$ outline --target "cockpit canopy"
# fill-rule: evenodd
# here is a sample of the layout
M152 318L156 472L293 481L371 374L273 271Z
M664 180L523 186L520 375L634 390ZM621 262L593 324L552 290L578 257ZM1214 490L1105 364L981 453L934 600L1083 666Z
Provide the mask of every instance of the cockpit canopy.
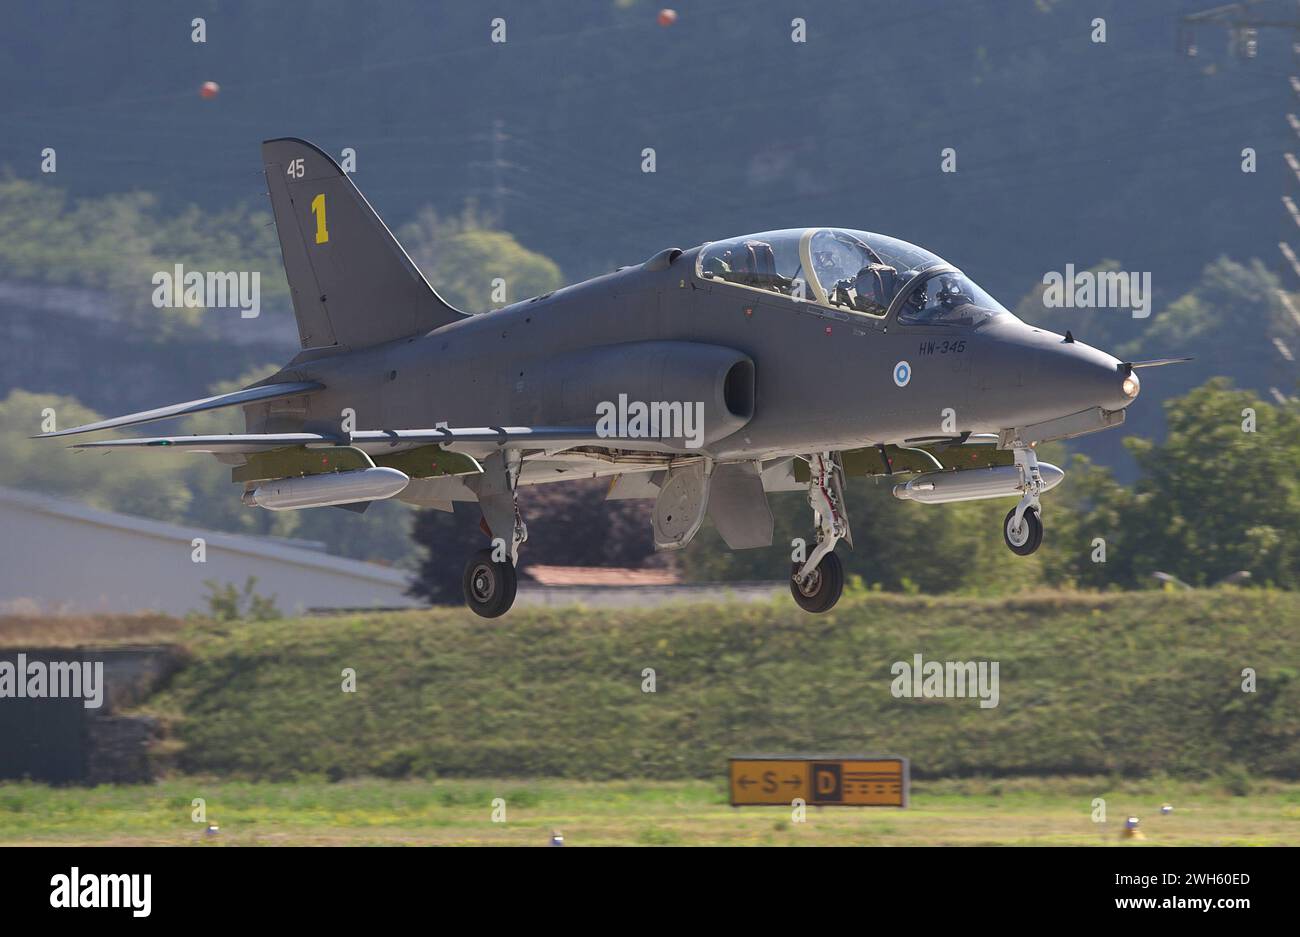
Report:
M961 272L932 253L905 241L869 232L835 228L807 228L766 232L706 244L697 257L697 276L878 318L885 316L900 293L907 294L899 307L899 322L925 325L958 324L972 325L1009 312Z

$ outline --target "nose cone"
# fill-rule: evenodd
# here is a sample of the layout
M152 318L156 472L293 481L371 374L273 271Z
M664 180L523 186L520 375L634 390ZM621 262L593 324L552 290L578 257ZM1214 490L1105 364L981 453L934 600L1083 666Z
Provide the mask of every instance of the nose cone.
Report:
M1135 375L1112 355L1078 342L1070 343L1062 342L1054 346L1041 350L1040 387L1049 400L1060 401L1062 412L1075 412L1093 407L1100 407L1111 411L1126 408L1136 397L1140 387Z
M1066 341L1063 336L1032 327L1016 320L985 330L989 341L981 368L983 389L997 388L1000 383L1013 384L1020 394L1020 407L1034 411L1045 419L1047 414L1062 416L1097 407L1112 411L1127 407L1136 397L1141 387L1136 376L1114 356L1079 341Z

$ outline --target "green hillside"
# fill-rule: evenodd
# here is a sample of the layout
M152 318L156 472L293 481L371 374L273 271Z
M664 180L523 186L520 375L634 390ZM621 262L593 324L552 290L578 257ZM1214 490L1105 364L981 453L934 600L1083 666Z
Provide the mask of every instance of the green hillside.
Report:
M920 598L858 594L824 617L805 616L782 598L771 604L686 606L648 611L521 609L490 625L458 610L202 626L188 637L193 660L149 706L170 721L169 757L178 770L277 779L303 775L421 777L717 778L729 753L887 750L911 757L915 777L1054 774L1300 777L1300 684L1293 629L1300 618L1300 595L1268 590L1222 590L1095 595L1047 593L1012 599ZM1000 705L983 710L976 699L895 699L890 665L919 653L927 660L999 661ZM1248 666L1258 673L1258 693L1241 692L1242 672ZM355 668L357 693L341 692L343 668ZM655 670L656 693L642 693L643 669Z

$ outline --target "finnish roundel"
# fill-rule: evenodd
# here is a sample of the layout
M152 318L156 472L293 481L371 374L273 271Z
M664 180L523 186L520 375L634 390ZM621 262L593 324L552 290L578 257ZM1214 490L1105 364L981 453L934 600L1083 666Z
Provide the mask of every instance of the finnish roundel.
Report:
M897 363L893 370L893 379L895 384L900 387L904 387L909 383L912 373L910 364L905 360Z

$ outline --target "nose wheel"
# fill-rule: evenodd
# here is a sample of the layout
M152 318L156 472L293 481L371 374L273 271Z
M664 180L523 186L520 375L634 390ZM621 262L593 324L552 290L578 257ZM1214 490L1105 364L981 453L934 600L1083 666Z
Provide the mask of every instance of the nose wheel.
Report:
M1004 539L1008 547L1016 554L1026 556L1035 552L1041 544L1043 536L1043 526L1037 510L1033 508L1026 509L1021 518L1017 521L1018 509L1013 508L1007 515L1004 521Z
M465 603L470 610L481 617L490 618L498 617L510 609L515 599L517 590L517 575L514 565L508 560L501 562L493 561L493 549L483 549L474 554L466 564L462 581Z

